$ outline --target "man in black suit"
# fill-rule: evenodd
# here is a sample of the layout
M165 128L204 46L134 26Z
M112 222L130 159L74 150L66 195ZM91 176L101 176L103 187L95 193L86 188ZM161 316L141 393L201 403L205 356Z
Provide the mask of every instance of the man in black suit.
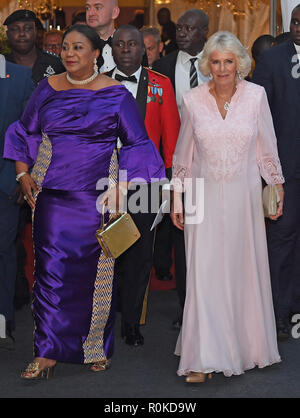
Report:
M174 87L179 113L181 108L182 95L192 88L193 88L208 80L200 73L197 63L202 54L202 51L208 34L209 26L209 19L204 11L197 9L192 9L183 14L179 19L176 28L176 38L179 49L164 57L157 61L153 65L153 69L169 77ZM180 328L182 321L182 314L185 302L186 282L186 262L185 255L184 236L183 232L173 226L172 232L173 236L175 259L176 283L181 310L182 311L178 319L173 322L174 328Z
M278 221L267 221L267 233L272 286L275 312L277 323L278 338L289 338L288 318L290 314L294 312L300 313L300 270L299 266L300 252L300 116L300 3L292 12L290 28L291 39L264 52L259 59L253 75L253 82L262 85L266 90L273 117L278 144L278 149L284 176L286 181L284 186L285 196L283 215ZM270 161L270 170L272 170L272 161Z
M0 55L0 316L4 316L6 321L6 333L5 338L0 338L0 348L12 349L14 346L14 340L12 334L14 327L14 303L15 285L17 274L17 270L16 239L18 226L19 212L20 208L18 198L19 193L16 178L15 162L3 158L3 151L6 131L9 125L20 118L27 102L35 88L31 78L32 74L30 69L4 61L4 56Z
M173 89L170 80L166 77L142 66L142 61L145 50L142 33L136 28L130 25L123 25L114 34L112 47L114 60L117 68L106 74L119 81L129 90L136 99L145 122L145 126L149 137L158 149L162 147L166 172L171 171L172 159L175 148L180 126L180 121ZM144 297L149 280L152 263L154 232L150 230L156 214L151 212L151 206L154 202L151 195L151 187L147 185L139 185L147 195L148 205L147 213L133 213L129 210L141 234L141 238L130 248L116 260L116 275L119 283L122 315L123 333L127 344L135 346L143 345L144 340L139 330L139 323L143 306ZM129 190L128 195L128 202L136 190Z

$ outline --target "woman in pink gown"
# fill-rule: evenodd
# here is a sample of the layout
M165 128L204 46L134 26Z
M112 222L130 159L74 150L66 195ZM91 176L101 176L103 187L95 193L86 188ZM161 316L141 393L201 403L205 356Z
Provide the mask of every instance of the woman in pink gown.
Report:
M187 259L187 294L182 327L178 340L175 354L181 356L178 374L187 376L186 382L203 382L208 373L223 372L225 376L238 375L257 366L262 368L280 361L277 344L262 201L262 176L267 184L276 184L280 195L280 201L275 219L281 216L283 203L283 180L271 114L264 89L243 79L250 71L251 61L245 49L234 35L228 32L219 32L211 37L206 45L200 65L203 74L211 77L209 82L188 92L183 98L182 126L173 160L173 177L177 184L188 179L204 179L204 194L196 199L198 206L203 204L204 214L202 223L187 213L187 204L184 216L180 192L175 192L172 218L175 225L184 230ZM189 194L192 186L187 186L185 196Z

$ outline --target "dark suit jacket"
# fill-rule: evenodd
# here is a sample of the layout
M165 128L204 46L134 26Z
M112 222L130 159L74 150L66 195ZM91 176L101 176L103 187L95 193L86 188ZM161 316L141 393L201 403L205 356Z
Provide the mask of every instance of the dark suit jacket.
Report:
M170 79L173 86L175 92L175 72L178 54L179 54L179 50L177 50L154 62L152 66L153 70L165 75L166 76Z
M293 42L290 40L277 46L265 51L261 56L253 74L252 81L263 86L266 90L273 118L274 125L277 138L279 155L281 162L285 178L294 177L300 178L300 68Z
M3 152L5 136L5 133L9 125L20 118L27 102L31 95L34 89L34 85L31 76L31 70L22 66L16 65L6 61L6 72L8 77L4 79L0 79L0 190L8 195L13 195L17 185L15 178L16 177L15 162L3 158Z

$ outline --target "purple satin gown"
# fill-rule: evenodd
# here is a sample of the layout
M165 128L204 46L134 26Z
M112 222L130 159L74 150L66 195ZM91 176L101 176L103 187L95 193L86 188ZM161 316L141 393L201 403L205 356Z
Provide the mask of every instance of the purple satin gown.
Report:
M101 216L96 207L96 201L100 193L95 186L100 179L109 178L109 184L116 183L118 175L115 154L116 143L118 136L124 145L119 156L119 170L127 170L128 181L138 177L150 182L152 178L159 179L164 177L164 165L154 145L147 135L136 101L124 86L111 86L98 91L79 89L55 91L45 78L39 85L32 96L20 121L13 124L7 131L4 154L6 158L27 163L32 169L32 176L40 188L34 212L33 232L35 255L35 277L33 311L35 323L34 345L36 357L48 358L63 362L90 363L111 358L113 351L114 296L114 260L105 258L95 236L95 231L99 227Z

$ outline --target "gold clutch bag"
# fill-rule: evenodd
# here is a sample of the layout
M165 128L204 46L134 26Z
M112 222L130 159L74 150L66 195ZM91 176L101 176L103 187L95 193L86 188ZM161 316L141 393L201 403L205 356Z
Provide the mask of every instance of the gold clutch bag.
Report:
M139 239L141 235L132 218L128 213L120 213L118 214L106 224L104 224L104 212L102 215L102 224L96 232L96 236L101 247L106 257L117 258L135 243Z
M262 196L263 201L263 205L265 217L276 215L277 211L277 207L280 200L279 194L276 186L272 185L267 185L263 190L263 198Z

